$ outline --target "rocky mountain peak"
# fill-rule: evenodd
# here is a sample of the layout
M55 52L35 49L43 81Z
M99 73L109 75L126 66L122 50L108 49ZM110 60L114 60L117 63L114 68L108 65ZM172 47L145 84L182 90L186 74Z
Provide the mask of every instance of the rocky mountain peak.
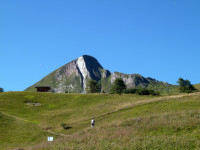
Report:
M93 57L88 55L84 55L78 58L76 64L77 62L77 66L80 72L80 74L82 77L82 82L84 91L85 93L85 89L87 84L87 80L90 79L97 80L97 81L101 79L101 69L103 69L103 68L100 64L96 59L96 58Z
M111 73L110 71L103 68L96 58L93 57L88 55L83 55L68 63L54 71L42 79L38 82L31 86L26 89L28 91L36 91L35 88L37 86L50 86L53 90L54 92L59 93L70 92L81 93L85 93L86 91L86 86L89 80L91 79L95 80L99 82L101 86L101 90L105 92L107 91L108 92L111 86L117 77L118 78L122 78L129 89L130 88L139 86L142 87L147 87L149 83L150 84L152 83L161 82L151 78L145 78L140 75L136 74L126 74L117 72Z

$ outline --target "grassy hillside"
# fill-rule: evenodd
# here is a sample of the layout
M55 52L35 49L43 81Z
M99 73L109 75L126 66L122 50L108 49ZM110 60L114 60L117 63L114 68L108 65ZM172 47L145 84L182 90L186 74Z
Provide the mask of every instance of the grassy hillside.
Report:
M14 116L13 116L0 112L0 142L1 148L23 147L25 144L25 146L35 144L42 141L46 141L46 136L52 134L48 134L43 130L35 123L30 122L26 120L21 119Z
M59 94L47 93L25 92L6 92L0 94L0 131L4 134L0 134L0 146L4 149L22 147L26 149L121 149L125 148L130 149L196 149L200 148L199 138L200 129L199 125L200 121L200 94L198 93L169 96L161 96L157 97L149 96L127 95L92 94ZM95 129L90 129L90 119L95 116L96 122ZM56 141L50 143L46 142L46 138L52 134ZM59 124L66 123L72 128L64 130Z
M88 127L91 118L106 114L119 109L127 105L132 102L136 102L143 99L147 99L152 97L147 96L123 95L120 96L116 95L109 95L105 94L101 95L77 94L60 94L48 93L26 92L6 92L0 94L0 111L5 117L0 116L4 121L0 122L1 126L6 126L3 124L9 124L9 121L9 120L3 118L8 117L14 119L14 123L10 122L12 124L13 128L6 127L1 129L1 130L5 131L6 136L4 134L0 134L0 139L6 138L5 141L0 141L0 143L6 147L13 145L10 143L15 143L21 145L18 141L18 137L22 135L26 135L26 131L28 137L26 137L25 143L34 141L35 134L38 133L38 137L45 139L47 138L48 130L52 132L70 134L78 131ZM59 125L62 123L66 123L73 127L69 130L65 130ZM9 144L9 142L5 142L8 138L8 141L10 136L14 138ZM12 132L16 126L15 134L8 134L8 132ZM34 129L34 134L28 133L27 131L31 130ZM21 128L25 129L18 133ZM23 123L21 127L17 125ZM36 130L30 126L35 126ZM42 131L47 134L42 135ZM22 145L24 145L22 138ZM38 104L40 105L33 105Z
M158 82L159 83L152 83L147 86L147 89L153 90L158 92L163 95L175 94L179 93L179 90L177 85L166 84Z
M200 91L200 84L195 84L194 87Z

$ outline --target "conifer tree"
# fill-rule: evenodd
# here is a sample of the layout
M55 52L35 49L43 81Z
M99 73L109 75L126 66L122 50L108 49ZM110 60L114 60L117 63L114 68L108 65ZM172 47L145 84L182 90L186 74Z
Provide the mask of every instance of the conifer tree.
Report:
M179 78L177 82L179 85L179 91L182 93L188 93L192 92L196 90L189 80L184 80L183 78Z
M124 82L121 78L117 78L114 82L111 88L111 93L116 93L121 94L126 88L126 86Z
M91 79L91 81L90 79L88 83L87 84L86 89L87 93L99 93L100 91L100 85L97 81Z

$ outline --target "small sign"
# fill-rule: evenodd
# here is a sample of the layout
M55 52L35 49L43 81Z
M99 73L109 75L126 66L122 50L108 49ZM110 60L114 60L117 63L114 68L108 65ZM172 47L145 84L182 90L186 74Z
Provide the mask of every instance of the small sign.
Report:
M47 141L53 141L53 137L49 137L48 136Z

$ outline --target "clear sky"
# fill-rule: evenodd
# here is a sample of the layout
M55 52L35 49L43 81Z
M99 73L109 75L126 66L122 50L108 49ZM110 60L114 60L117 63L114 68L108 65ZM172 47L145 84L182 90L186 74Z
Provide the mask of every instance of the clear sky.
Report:
M179 77L190 80L193 84L200 83L200 71L199 67L200 63L200 0L0 0L0 87L3 87L5 91L21 91L38 81L59 67L84 54L94 56L104 68L112 72L117 71L129 74L135 73L143 75L145 77L152 77L175 85Z

